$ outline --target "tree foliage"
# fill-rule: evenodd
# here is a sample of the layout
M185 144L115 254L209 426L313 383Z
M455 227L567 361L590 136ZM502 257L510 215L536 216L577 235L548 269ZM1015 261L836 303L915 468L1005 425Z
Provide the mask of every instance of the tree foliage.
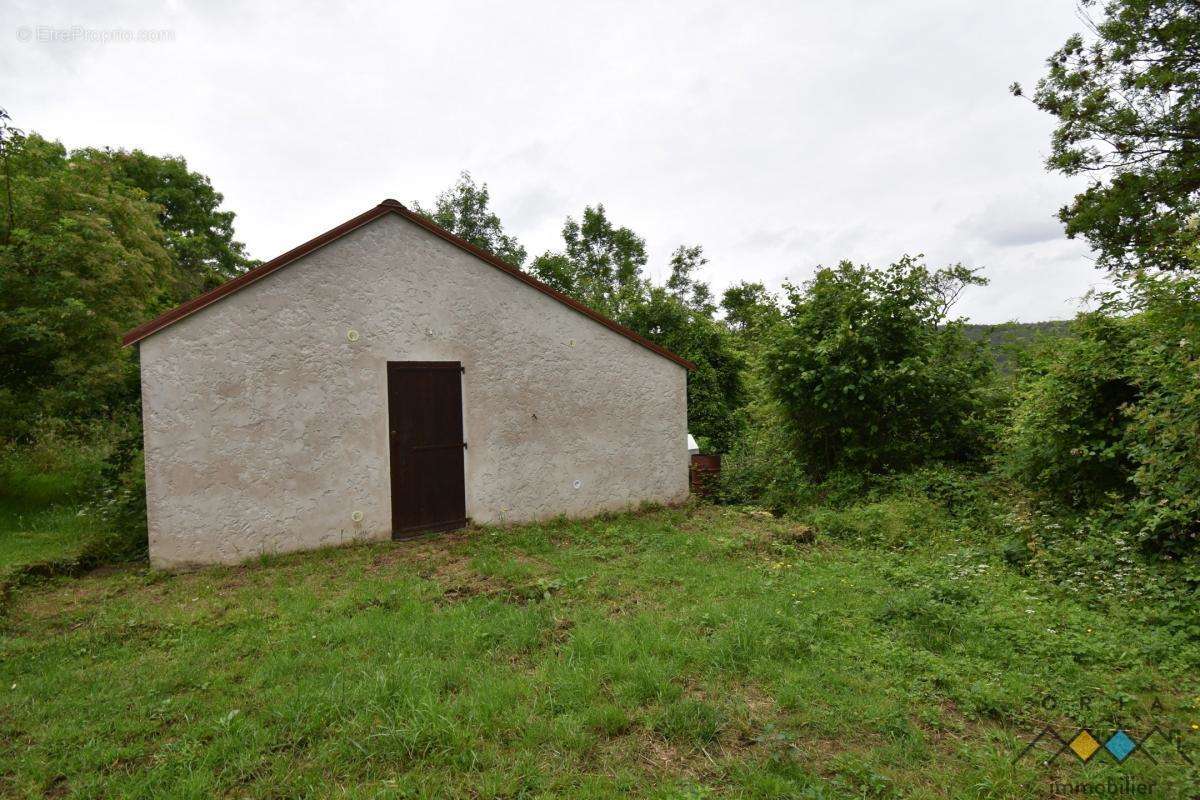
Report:
M168 289L175 276L172 261L157 219L159 208L147 200L143 192L121 181L108 161L77 153L68 154L62 146L32 133L12 149L11 204L6 201L5 216L11 213L15 223L9 238L0 250L0 417L4 422L0 435L25 436L38 415L79 418L102 413L118 401L127 402L130 382L136 387L136 372L129 351L121 349L120 334L170 302Z
M10 114L4 109L0 107L0 169L3 173L5 210L4 219L4 233L0 243L8 244L15 225L15 218L13 205L12 174L13 165L11 157L24 141L24 132L13 125Z
M490 192L487 184L478 185L468 171L463 171L454 185L437 196L432 209L425 209L418 202L413 205L417 211L451 232L518 268L522 267L527 257L527 251L515 237L505 233L500 218L490 209Z
M1200 281L1193 277L1179 279L1139 274L1116 291L1104 294L1099 309L1077 318L1072 337L1047 341L1019 380L1013 415L1005 436L1004 460L1010 474L1032 491L1085 511L1102 511L1113 515L1147 545L1182 553L1200 545L1200 313Z
M1139 393L1130 375L1128 363L1132 326L1129 321L1101 312L1080 315L1072 327L1074 335L1057 340L1045 340L1033 352L1017 376L1016 397L1006 435L1005 460L1008 473L1024 485L1069 506L1080 508L1093 506L1111 493L1126 495L1133 466L1123 442L1127 421L1125 410Z
M1031 96L1035 105L1059 118L1047 167L1068 175L1092 175L1093 183L1059 213L1069 236L1084 235L1099 252L1099 266L1125 272L1138 268L1194 269L1191 255L1200 243L1200 228L1197 224L1200 199L1200 17L1194 0L1108 0L1099 23L1086 16L1097 0L1083 0L1080 12L1089 25L1089 41L1075 34L1048 60L1049 71ZM1020 96L1022 87L1013 83L1012 91Z
M782 320L783 316L776 298L768 291L763 283L742 281L727 288L722 296L721 307L724 311L726 320L732 330L748 335L755 335L767 330Z
M648 285L643 273L647 260L645 240L628 228L615 226L608 218L604 206L585 207L581 221L568 217L562 229L564 248L559 252L548 252L536 258L530 266L530 272L551 287L579 300L591 308L612 317L620 316L645 297Z
M951 307L963 287L985 281L962 265L931 271L919 260L907 256L882 271L844 261L838 267L822 269L803 287L787 286L788 302L785 321L777 328L764 354L766 381L783 414L800 461L817 477L836 469L876 471L900 470L935 459L967 460L980 454L986 440L992 366L979 345L969 342L961 332L961 323L947 319Z
M113 179L141 190L150 202L158 206L158 222L164 234L165 244L175 266L178 279L175 296L182 301L215 287L254 266L254 262L246 256L244 245L234 237L235 213L221 210L223 196L214 189L208 177L188 169L186 160L180 157L150 155L140 150L128 151L107 148L100 150L82 150L75 157L109 164Z
M233 233L234 214L219 209L222 199L207 177L189 170L184 159L111 149L68 150L36 133L25 136L10 126L5 113L0 121L0 145L5 183L2 201L5 230L0 252L0 437L29 437L41 418L82 422L93 417L134 416L139 396L135 352L121 347L120 334L152 316L244 271L251 264Z
M710 318L717 310L711 289L707 284L698 278L697 273L708 261L700 245L688 246L681 245L673 253L670 261L671 271L666 284L666 290L682 304Z

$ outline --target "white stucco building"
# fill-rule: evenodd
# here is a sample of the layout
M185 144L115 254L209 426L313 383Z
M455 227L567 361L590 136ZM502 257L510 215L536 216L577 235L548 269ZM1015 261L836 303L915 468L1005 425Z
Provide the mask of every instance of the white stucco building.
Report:
M356 540L383 539L464 525L587 515L651 502L681 502L687 495L686 361L573 301L444 230L393 199L125 335L140 351L151 563L163 567L236 562L262 554L314 548Z

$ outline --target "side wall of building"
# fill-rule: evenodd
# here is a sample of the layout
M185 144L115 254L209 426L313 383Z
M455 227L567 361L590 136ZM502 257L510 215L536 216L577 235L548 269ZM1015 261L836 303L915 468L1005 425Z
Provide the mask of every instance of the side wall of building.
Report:
M160 567L237 562L254 556L391 536L386 374L387 361L461 361L463 366L467 514L476 522L529 521L560 515L584 516L650 501L672 503L687 497L686 370L396 215L387 215L140 342L151 562Z

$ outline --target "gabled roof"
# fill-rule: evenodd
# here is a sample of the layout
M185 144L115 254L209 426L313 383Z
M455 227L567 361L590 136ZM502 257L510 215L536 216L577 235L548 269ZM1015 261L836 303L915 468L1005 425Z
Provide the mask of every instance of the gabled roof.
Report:
M295 248L184 303L152 320L124 333L122 345L129 346L141 340L298 260L306 255L385 215L394 213L475 256L488 264L644 347L690 370L694 368L694 364L547 285L482 249L451 233L422 215L410 210L394 199L387 199L368 211L353 218Z

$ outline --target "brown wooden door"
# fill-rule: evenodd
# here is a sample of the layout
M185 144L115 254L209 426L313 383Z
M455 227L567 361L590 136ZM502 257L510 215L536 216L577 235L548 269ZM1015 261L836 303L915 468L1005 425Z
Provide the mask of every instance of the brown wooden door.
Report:
M388 362L388 387L393 538L403 538L424 531L449 530L466 525L465 502L463 425L462 421L461 366L458 362Z

